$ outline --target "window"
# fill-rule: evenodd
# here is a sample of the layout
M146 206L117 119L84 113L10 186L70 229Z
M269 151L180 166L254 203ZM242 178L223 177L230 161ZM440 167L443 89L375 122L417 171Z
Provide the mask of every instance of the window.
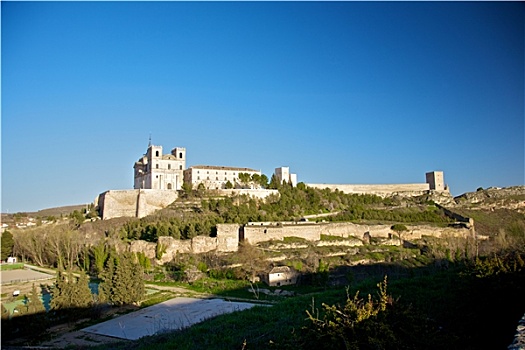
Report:
M159 151L155 151L157 152L155 154L157 158L159 155Z
M216 171L216 174L218 174L218 171Z
M216 180L218 180L218 177L216 177Z
M200 180L200 176L199 177L198 175L197 180Z
M207 180L209 180L209 176L208 175Z
M168 164L168 170L172 169L171 168L171 164Z
M179 169L182 170L182 165L181 166L180 164Z
M159 164L156 164L156 169L159 169Z
M183 154L181 151L179 154L179 158L183 159L181 158L183 158Z

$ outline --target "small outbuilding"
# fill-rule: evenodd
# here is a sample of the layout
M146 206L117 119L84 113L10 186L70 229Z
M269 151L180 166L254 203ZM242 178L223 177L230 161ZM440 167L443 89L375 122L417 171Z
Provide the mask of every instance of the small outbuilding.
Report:
M294 269L290 267L286 266L279 266L273 268L267 273L263 275L261 279L270 286L275 286L292 285L297 283L298 278L300 274Z

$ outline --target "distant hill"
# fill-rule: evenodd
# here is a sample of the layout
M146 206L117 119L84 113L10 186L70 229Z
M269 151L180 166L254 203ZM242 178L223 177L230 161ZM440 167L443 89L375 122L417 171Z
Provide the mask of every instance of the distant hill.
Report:
M61 215L67 215L76 210L81 210L86 208L87 204L81 204L77 205L73 205L58 207L43 209L36 212L20 212L30 217L40 217L53 216L58 217ZM2 216L10 216L16 213L2 213Z
M44 209L39 211L35 213L31 213L31 214L35 214L37 216L55 216L66 215L74 211L75 210L82 210L86 208L88 204L81 204L79 205L73 205L60 207Z

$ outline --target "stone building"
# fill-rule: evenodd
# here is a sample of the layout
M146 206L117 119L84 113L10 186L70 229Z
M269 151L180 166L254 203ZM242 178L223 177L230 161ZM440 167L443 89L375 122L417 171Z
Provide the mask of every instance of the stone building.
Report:
M184 171L184 182L190 183L194 189L195 188L202 183L206 189L225 189L228 181L232 184L234 188L240 188L243 186L239 178L239 173L248 173L250 176L254 174L261 175L261 171L248 168L231 167L223 166L196 165L189 168Z
M183 182L183 173L186 168L186 149L181 147L173 148L170 154L162 154L163 150L162 146L155 146L150 143L147 152L134 164L134 189L147 189L170 190L180 190Z
M288 184L292 184L294 188L297 184L297 174L291 173L290 172L289 167L278 167L280 168L276 168L274 173L279 183L283 183L285 180Z
M431 172L427 172L426 175L426 181L429 185L429 189L431 190L440 191L445 191L448 189L447 188L444 181L444 175L443 171L435 171Z
M278 266L271 269L267 274L262 274L261 279L269 286L278 286L276 287L287 285L291 285L296 284L299 276L299 273L292 268L287 266Z

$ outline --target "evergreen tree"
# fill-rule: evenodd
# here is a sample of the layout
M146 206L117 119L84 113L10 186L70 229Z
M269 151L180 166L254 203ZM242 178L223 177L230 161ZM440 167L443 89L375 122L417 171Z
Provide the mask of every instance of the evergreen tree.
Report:
M102 275L102 282L99 286L99 301L104 302L106 301L116 305L122 305L136 303L142 299L145 293L143 274L143 269L137 260L135 255L131 253L125 253L121 255L111 254L107 264L106 269Z
M268 189L279 189L280 185L277 178L275 174L272 174L268 187Z
M27 310L29 314L33 314L42 313L46 311L43 303L38 292L36 287L34 283L33 282L31 293L29 298L27 298Z
M74 291L76 295L76 299L75 299L74 303L76 307L86 308L92 306L93 302L93 296L89 287L89 278L85 272L80 272L80 276L74 285Z
M98 274L102 273L104 269L104 265L107 259L109 254L108 253L105 245L104 242L99 243L99 244L92 247L92 252L94 260L94 266L97 273Z
M57 273L57 275L52 291L52 296L50 304L52 310L56 310L68 308L72 306L72 291L68 282L68 278L63 270L60 269Z
M13 236L10 231L6 231L1 234L1 253L0 260L5 261L8 257L12 256L13 249L14 245L14 241Z
M81 272L78 281L70 269L65 271L59 271L52 291L51 308L54 310L72 308L84 308L92 305L93 300L89 286L89 279L85 273Z

